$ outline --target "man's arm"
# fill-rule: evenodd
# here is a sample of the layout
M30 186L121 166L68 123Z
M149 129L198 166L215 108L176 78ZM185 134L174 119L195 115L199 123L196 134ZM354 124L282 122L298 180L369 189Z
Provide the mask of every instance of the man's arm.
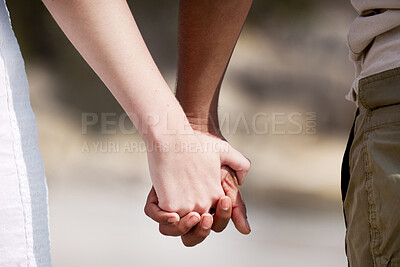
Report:
M218 120L218 102L221 85L230 59L248 13L252 4L252 0L181 0L179 12L179 46L178 75L176 96L184 110L193 129L219 138L223 138L220 132ZM246 212L244 205L237 186L237 190L230 190L238 193L234 196L230 194L233 204L233 220L238 230L245 235L251 232L247 219ZM194 245L203 241L208 233L195 229L182 236L183 243ZM241 184L247 172L237 171L236 174ZM216 223L222 223L223 227L219 231L225 228L227 221L216 216ZM222 173L225 177L229 176L224 169ZM223 181L232 181L232 179L223 179ZM216 215L223 212L217 210ZM235 188L233 183L230 188ZM226 196L228 191L224 189ZM235 178L232 173L231 177Z
M226 69L253 0L181 0L179 14L179 59L177 91L176 95L182 106L194 130L222 139L218 123L218 98L221 85ZM247 219L245 206L241 197L235 174L228 168L221 168L222 183L225 194L228 198L223 199L228 204L224 210L221 198L219 202L213 220L212 230L219 232L224 230L231 217L238 231L244 234L250 233L250 227ZM156 204L158 199L154 192L150 192L148 201L145 208L146 214L156 221L160 223L160 232L166 235L181 236L184 244L188 246L193 246L203 241L210 233L209 229L202 229L201 225L206 221L201 217L199 224L193 228L188 221L191 214L184 217L178 222L170 223L166 220L174 215L160 211ZM236 170L238 176L241 183L247 172Z
M218 117L218 100L221 84L227 67L253 0L181 0L179 14L179 53L178 78L176 95L191 123L198 130L213 133L219 133Z

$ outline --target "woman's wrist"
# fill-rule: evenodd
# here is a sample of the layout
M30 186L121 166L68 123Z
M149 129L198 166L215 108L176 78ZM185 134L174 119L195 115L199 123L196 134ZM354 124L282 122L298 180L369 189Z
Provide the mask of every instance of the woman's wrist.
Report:
M193 132L182 108L166 83L161 83L156 86L150 87L145 87L145 97L141 98L137 98L135 92L135 88L128 87L122 91L128 92L118 98L122 100L120 103L132 122L135 126L145 143L161 142L167 136L178 134L192 133Z
M142 118L138 124L138 130L141 136L145 143L148 148L156 146L164 145L172 139L176 139L177 136L183 136L193 134L194 132L191 126L182 109L179 107L175 109L169 109L160 113L148 113L144 116Z

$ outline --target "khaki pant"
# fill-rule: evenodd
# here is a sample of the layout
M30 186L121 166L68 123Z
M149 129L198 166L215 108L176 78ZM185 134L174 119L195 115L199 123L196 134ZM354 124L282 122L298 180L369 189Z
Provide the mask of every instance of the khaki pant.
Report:
M346 237L346 251L350 267L367 267L400 266L400 68L398 68L362 79L359 85L359 113L356 118L353 131L353 137L349 139L348 150L344 158L342 173L342 189L344 204L344 210L347 228ZM346 180L346 172L350 174Z

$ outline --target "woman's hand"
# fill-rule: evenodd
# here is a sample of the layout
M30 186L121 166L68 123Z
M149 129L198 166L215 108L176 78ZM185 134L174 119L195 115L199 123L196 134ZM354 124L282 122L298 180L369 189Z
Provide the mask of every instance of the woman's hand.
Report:
M226 196L222 197L218 202L215 214L204 213L201 217L197 212L192 212L181 218L175 213L171 213L161 210L158 205L158 198L153 187L148 196L144 210L147 216L159 223L159 232L168 236L181 236L184 246L194 246L205 240L212 229L216 232L222 232L225 228L231 218L237 230L243 234L249 234L251 230L247 218L245 204L241 196L236 178L234 173L229 167L223 166L221 170L222 185Z
M193 211L199 214L208 213L211 208L216 208L218 200L225 195L221 182L221 166L226 165L231 167L236 173L239 179L238 179L241 184L250 167L250 162L240 153L233 148L225 141L213 136L193 131L193 134L164 135L162 140L158 142L147 143L149 165L151 178L158 198L158 205L162 210L176 213L182 217Z
M185 246L194 246L205 240L212 230L216 232L222 232L225 228L231 218L237 230L243 234L249 234L251 230L247 219L246 208L239 189L239 180L242 184L250 166L250 161L228 144L218 129L214 127L208 127L199 120L188 117L192 129L206 141L219 144L229 152L221 154L222 157L220 171L220 182L225 195L219 199L215 210L215 214L192 212L181 218L179 214L162 210L159 205L159 199L154 188L151 189L144 209L147 216L159 223L159 230L163 235L172 236L181 236L182 241ZM237 179L236 173L241 174L240 179ZM235 171L227 166L236 167Z

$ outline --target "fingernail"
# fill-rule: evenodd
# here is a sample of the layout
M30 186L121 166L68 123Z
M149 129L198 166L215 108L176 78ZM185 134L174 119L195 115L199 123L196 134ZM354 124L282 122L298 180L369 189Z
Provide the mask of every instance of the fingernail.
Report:
M175 223L179 221L179 218L175 216L173 217L171 217L167 219L167 222L170 223Z
M188 226L191 227L192 227L198 223L199 221L199 217L195 215L194 215L190 217L188 222Z
M203 216L201 225L203 229L207 230L211 228L213 221L211 216Z
M221 206L223 210L227 211L229 209L230 205L230 199L228 197L224 197L221 201Z

